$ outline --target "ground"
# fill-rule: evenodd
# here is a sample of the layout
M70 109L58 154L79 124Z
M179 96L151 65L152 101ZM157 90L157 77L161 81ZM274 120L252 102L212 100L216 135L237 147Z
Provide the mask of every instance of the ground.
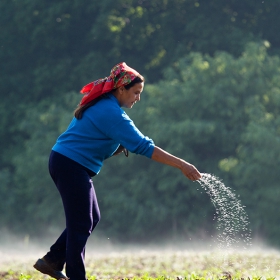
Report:
M176 250L178 251L164 250L136 249L128 250L127 248L123 251L119 248L106 253L89 251L86 258L87 275L89 279L123 279L127 278L132 279L152 279L156 278L161 279L192 279L196 280L201 279L254 279L280 279L280 253L275 250L252 250L240 252L222 252L219 250L206 251L196 250ZM17 254L1 256L0 275L0 280L13 280L17 279L24 280L30 279L37 280L45 280L50 278L35 271L32 267L38 256L28 254L24 257L21 252Z

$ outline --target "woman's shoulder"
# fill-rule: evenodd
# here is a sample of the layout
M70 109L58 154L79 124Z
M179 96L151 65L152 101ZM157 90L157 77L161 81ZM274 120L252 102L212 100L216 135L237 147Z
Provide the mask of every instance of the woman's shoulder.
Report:
M92 119L97 120L101 120L105 121L107 120L111 122L115 122L128 117L124 110L120 107L118 102L116 98L112 95L109 95L99 101L93 106L87 109L86 112L90 115L91 115Z
M123 111L121 107L120 107L117 99L112 95L108 95L102 99L92 107L93 111L97 111L101 113L107 113L109 112L117 114L121 114Z

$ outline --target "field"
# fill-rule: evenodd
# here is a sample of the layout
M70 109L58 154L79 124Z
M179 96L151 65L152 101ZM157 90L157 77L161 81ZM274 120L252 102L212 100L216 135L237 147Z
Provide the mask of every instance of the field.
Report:
M174 280L187 279L193 280L218 279L280 279L280 252L270 250L248 251L239 253L235 253L214 251L203 252L194 250L190 251L173 251L165 250L157 251L136 249L122 252L120 250L113 252L101 253L93 254L88 252L86 261L87 269L87 276L89 280L100 279L156 279L160 280L169 279L176 279ZM38 280L52 279L35 271L32 266L37 257L25 255L26 257L17 254L8 258L0 254L1 259L0 268L0 280L14 280L16 279L25 280L29 279Z

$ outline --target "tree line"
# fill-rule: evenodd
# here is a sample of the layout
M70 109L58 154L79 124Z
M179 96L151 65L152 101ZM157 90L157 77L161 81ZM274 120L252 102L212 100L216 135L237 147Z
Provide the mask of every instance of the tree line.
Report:
M279 68L280 41L278 34L279 19L278 14L279 2L247 0L242 2L217 0L202 1L196 0L138 0L71 1L61 1L1 0L0 5L3 15L0 19L1 63L0 73L1 115L0 138L1 158L0 163L1 227L26 233L41 234L50 226L60 225L64 221L61 203L47 170L49 152L59 134L65 130L81 97L78 93L83 85L95 79L108 75L112 66L121 61L137 69L147 79L141 102L128 113L142 132L152 138L157 145L176 155L194 163L202 172L211 173L219 176L238 193L247 210L253 232L267 239L270 243L279 245L279 236L277 203L279 196L278 184L279 176L277 169L280 160L279 135L279 113L280 105ZM132 155L128 158L120 156L108 160L99 175L94 178L100 205L102 217L98 230L122 240L139 240L152 239L158 236L192 236L198 232L207 233L216 231L212 219L214 210L206 194L200 191L197 183L188 182L177 170L150 161L139 156ZM35 221L39 226L34 229Z

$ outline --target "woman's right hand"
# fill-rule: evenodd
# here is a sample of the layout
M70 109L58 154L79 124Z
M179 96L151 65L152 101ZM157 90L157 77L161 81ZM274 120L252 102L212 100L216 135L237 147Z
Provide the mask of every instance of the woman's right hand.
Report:
M156 161L165 164L175 167L180 169L185 176L189 179L194 181L198 180L202 177L200 173L196 168L196 167L182 159L175 156L156 146L155 145L153 153L151 158Z
M193 181L199 180L202 176L200 172L199 172L195 166L187 162L182 160L182 164L180 170L181 168L182 173L189 179Z

